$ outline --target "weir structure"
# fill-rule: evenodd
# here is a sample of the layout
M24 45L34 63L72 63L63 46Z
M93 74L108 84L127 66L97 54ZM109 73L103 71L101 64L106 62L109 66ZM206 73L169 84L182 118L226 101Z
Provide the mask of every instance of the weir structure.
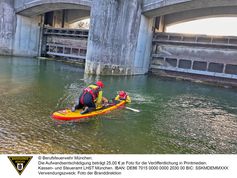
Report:
M234 37L221 37L198 35L172 34L165 32L166 26L191 20L209 17L230 16L236 16L237 0L228 0L224 1L220 0L0 0L0 55L30 56L51 55L85 61L85 72L90 74L109 75L127 75L144 74L148 72L156 73L164 75L175 76L182 74L186 76L196 75L213 77L231 81L232 83L236 83L237 75L236 43L237 39ZM74 22L86 18L90 18L90 26L89 30L72 29L70 25Z

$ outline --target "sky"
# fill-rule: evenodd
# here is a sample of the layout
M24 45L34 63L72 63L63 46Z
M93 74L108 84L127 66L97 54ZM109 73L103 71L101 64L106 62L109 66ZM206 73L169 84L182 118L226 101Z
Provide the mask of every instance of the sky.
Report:
M170 26L167 27L166 32L182 33L195 34L217 35L220 36L237 36L237 17L219 17L217 18L212 18L196 20L188 22L182 23L176 25Z

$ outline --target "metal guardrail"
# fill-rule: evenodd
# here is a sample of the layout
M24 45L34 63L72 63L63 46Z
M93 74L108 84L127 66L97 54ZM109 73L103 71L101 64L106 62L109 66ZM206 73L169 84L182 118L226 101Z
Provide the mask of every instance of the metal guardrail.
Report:
M215 46L232 47L236 47L237 49L237 37L229 36L215 36L197 35L178 34L174 33L162 33L158 32L160 33L155 33L153 37L153 43L171 43L188 44L188 45L192 44L197 45L211 45Z
M57 56L59 56L69 58L86 59L86 48L83 48L70 46L58 44L53 44L47 43L46 46L46 53L50 55Z
M42 34L47 35L53 35L64 36L73 37L84 38L88 38L89 32L89 30L75 29L71 29L57 28L53 28L48 27L44 28L44 33Z

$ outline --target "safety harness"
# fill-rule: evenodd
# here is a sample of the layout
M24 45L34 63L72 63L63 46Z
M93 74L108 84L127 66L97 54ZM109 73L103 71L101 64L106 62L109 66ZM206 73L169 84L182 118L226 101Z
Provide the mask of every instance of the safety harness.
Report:
M83 91L82 95L80 99L80 103L84 105L84 98L85 94L89 93L89 95L90 93L93 99L94 102L98 96L99 90L100 92L100 87L95 85L93 86L97 86L95 88L91 87L90 86L92 85L89 86L83 90Z

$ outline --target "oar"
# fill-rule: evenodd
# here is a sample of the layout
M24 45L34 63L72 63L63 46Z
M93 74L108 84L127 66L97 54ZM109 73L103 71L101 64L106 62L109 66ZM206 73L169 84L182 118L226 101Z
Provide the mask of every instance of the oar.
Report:
M140 110L128 107L124 107L127 109L135 112L140 112Z

